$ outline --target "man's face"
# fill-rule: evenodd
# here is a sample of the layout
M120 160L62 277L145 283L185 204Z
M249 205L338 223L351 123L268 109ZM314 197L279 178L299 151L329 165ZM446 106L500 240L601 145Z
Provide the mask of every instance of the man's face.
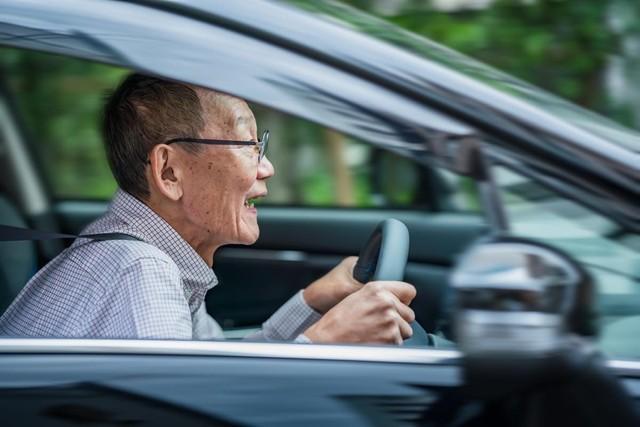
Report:
M201 232L203 241L215 242L216 245L233 244L253 244L259 236L259 229L257 221L257 209L250 204L252 199L266 196L267 192L266 180L274 174L273 166L265 156L259 164L258 155L254 146L202 145L202 151L197 154L188 154L185 161L183 193L184 209L189 221ZM204 114L206 126L200 138L246 141L257 141L257 127L253 113L244 101L234 98L225 99L225 106L212 109L205 108Z

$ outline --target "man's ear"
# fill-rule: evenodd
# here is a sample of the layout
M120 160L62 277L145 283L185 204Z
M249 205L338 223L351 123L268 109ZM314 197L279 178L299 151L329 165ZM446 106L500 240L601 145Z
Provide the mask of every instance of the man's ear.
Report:
M179 153L171 146L164 144L158 144L152 148L149 154L149 184L161 195L173 201L177 201L183 196L183 181L184 175L181 165Z

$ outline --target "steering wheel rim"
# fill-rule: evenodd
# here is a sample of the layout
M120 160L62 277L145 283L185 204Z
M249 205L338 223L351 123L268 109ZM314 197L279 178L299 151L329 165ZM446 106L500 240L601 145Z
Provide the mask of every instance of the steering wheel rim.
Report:
M378 224L361 250L357 263L354 267L353 278L363 284L372 281L382 280L399 281L403 280L408 257L410 239L408 230L405 224L398 220L391 218L385 220ZM413 331L412 337L404 341L404 345L413 346L428 346L430 342L428 335L422 326L415 322L410 323Z
M362 283L381 280L402 280L407 263L409 247L409 233L405 224L392 218L381 222L374 230L365 244L362 248L353 273L354 278Z

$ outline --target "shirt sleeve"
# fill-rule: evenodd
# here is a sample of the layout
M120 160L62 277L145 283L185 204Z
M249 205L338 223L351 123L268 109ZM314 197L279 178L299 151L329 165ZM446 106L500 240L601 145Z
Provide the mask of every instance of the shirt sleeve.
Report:
M174 339L193 339L191 314L182 287L179 272L176 266L164 260L155 258L140 258L125 268L120 275L118 282L119 286L125 288L128 298L128 309L123 312L120 319L130 325L135 338Z
M303 343L310 343L311 341L305 336L301 334L321 318L321 314L312 309L305 301L302 289L290 299L264 323L261 330L244 338L247 339L273 341L293 341Z

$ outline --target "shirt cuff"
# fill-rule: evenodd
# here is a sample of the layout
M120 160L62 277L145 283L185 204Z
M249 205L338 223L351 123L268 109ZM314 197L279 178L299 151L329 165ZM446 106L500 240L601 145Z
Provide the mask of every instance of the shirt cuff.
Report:
M308 344L312 344L313 343L306 335L302 334L300 334L294 341L294 343Z
M288 341L305 342L310 343L309 339L304 336L305 341L299 341L301 334L320 319L322 315L311 308L305 301L302 289L290 299L264 323L262 331L264 339L271 341Z

